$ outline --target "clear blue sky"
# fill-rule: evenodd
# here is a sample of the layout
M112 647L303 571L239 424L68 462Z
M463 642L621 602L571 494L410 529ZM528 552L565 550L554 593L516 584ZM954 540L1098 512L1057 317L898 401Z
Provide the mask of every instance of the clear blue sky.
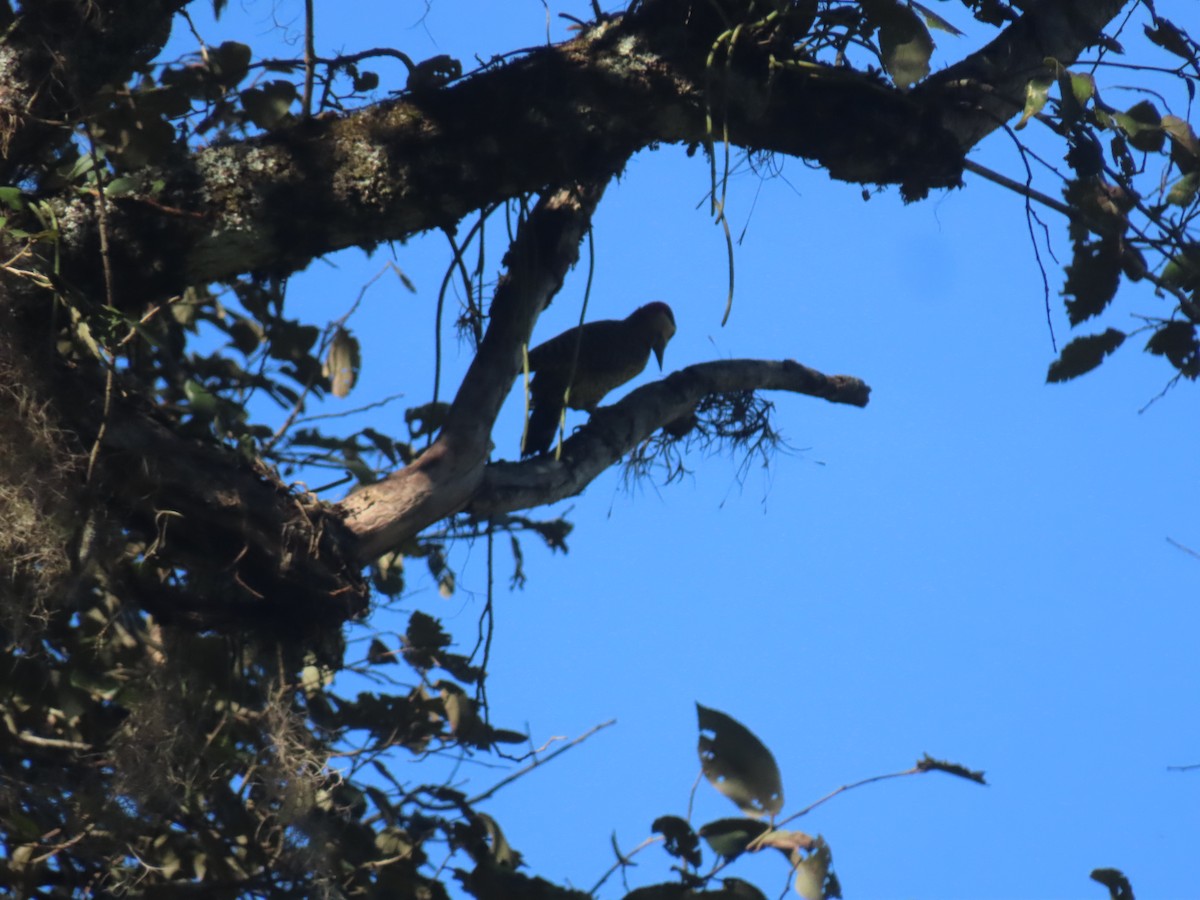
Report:
M498 543L496 630L489 691L495 723L529 730L534 743L578 734L614 716L619 723L502 792L486 806L537 874L588 889L611 863L610 835L629 850L661 813L685 814L697 770L695 700L735 715L771 747L784 774L787 814L847 781L906 768L925 753L987 771L988 788L936 773L867 787L836 799L793 826L827 838L847 898L1106 897L1087 875L1096 866L1122 868L1140 897L1194 897L1200 880L1200 773L1169 772L1167 766L1200 762L1199 561L1168 541L1200 549L1196 455L1198 386L1184 384L1142 412L1173 372L1132 342L1099 370L1065 386L1043 383L1054 353L1021 199L969 175L966 187L905 208L894 190L871 197L788 158L772 180L744 171L731 182L729 219L746 237L736 251L737 293L729 325L721 327L727 277L723 234L706 218L707 162L667 146L636 157L597 213L592 317L620 317L652 298L674 306L680 330L665 354L668 368L724 357L793 358L826 372L859 375L874 388L865 411L792 395L775 395L777 425L793 449L740 476L729 455L693 456L683 483L626 485L612 470L571 503L571 554L554 556L526 540L528 586L507 593L508 546ZM560 11L586 16L587 3L513 1L390 4L317 5L318 51L329 53L391 44L419 59L445 52L468 61L564 35ZM418 287L414 297L388 277L373 286L351 327L364 343L363 380L345 406L404 391L406 400L357 422L403 434L402 406L426 402L431 388L434 299L450 256L438 234L395 247L395 260ZM373 628L402 630L409 609L432 612L469 648L486 591L485 546L453 548L460 589L449 601L416 575L399 612L374 616ZM316 262L288 288L294 312L319 324L339 317L390 256L386 247L369 259L355 252ZM203 33L213 43L236 36L266 53L279 21L300 29L299 4L243 1ZM586 277L580 268L538 326L538 340L576 322ZM774 896L786 885L787 865L776 855L730 868ZM516 458L521 398L514 395L495 432L497 458ZM1008 138L995 134L972 158L1013 175L1021 171ZM1129 310L1165 314L1168 307L1143 289L1098 323L1130 329ZM1042 244L1059 347L1072 337L1060 308L1061 271ZM639 855L631 888L666 876L667 856L655 846ZM705 784L698 790L694 823L738 813ZM453 386L470 359L447 326L444 383ZM1180 25L1200 27L1191 1L1156 4ZM1054 254L1070 258L1063 221L1045 211ZM504 772L465 765L471 791L487 788ZM979 31L958 4L936 3L937 11L973 34ZM943 62L975 43L938 36ZM493 227L488 271L498 272L504 234ZM402 85L403 71L381 62L384 87ZM397 762L402 777L427 778L412 762ZM1137 95L1114 93L1110 102L1131 106ZM621 896L619 880L601 896Z

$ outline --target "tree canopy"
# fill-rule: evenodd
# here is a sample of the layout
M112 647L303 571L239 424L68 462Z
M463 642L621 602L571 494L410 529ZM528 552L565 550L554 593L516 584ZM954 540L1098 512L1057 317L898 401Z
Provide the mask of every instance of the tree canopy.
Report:
M793 156L865 191L895 190L909 203L961 187L966 171L1006 187L1037 229L1046 208L1066 218L1071 254L1058 278L1069 322L1086 333L1067 341L1046 374L1053 383L1088 374L1135 335L1173 383L1200 375L1199 141L1184 109L1169 108L1161 83L1192 98L1200 75L1200 45L1147 2L967 0L933 7L896 0L643 0L621 10L577 9L573 37L475 63L442 55L416 61L399 47L320 55L310 2L302 52L279 59L238 40L205 45L189 7L232 17L223 1L0 3L3 288L0 294L0 533L0 638L4 645L0 741L0 882L30 896L447 896L449 880L477 898L582 894L527 873L477 793L396 776L396 759L456 752L512 755L527 735L489 717L490 596L474 651L464 653L434 614L416 610L398 640L374 639L362 663L348 660L343 627L404 594L413 560L423 560L444 593L455 588L446 548L459 539L509 536L520 581L522 538L563 549L571 525L528 512L578 494L613 465L678 471L686 454L717 446L768 454L776 438L768 392L866 408L871 388L855 374L825 373L808 360L719 359L679 368L601 406L548 453L517 461L519 440L495 428L502 406L522 380L535 323L568 278L608 187L639 151L679 143L708 161L707 211L727 237L730 305L746 302L734 289L738 254L725 208L731 165ZM353 392L362 361L353 312L306 322L290 304L288 277L347 247L373 251L440 229L453 249L437 305L438 322L454 320L473 356L459 384L436 387L406 411L407 434L343 430L314 411ZM702 826L666 815L653 828L678 866L678 882L635 889L629 897L761 896L725 869L738 855L778 849L802 897L838 895L829 846L780 822L779 770L763 742L729 714L698 706L702 771L744 814ZM1135 282L1153 284L1157 307L1137 309L1139 328L1085 332ZM1024 170L998 173L971 159L979 142L1006 139L1020 147ZM932 35L956 33L969 22L979 43L934 72ZM924 756L911 770L983 779L965 765ZM499 276L471 264L485 236L504 253ZM336 674L353 667L381 686L349 695ZM405 83L384 82L382 61L401 65ZM1114 80L1144 82L1132 103ZM177 40L191 28L197 49L179 55ZM1118 875L1100 873L1116 897L1126 888ZM1140 60L1124 69L1123 52L1137 42Z

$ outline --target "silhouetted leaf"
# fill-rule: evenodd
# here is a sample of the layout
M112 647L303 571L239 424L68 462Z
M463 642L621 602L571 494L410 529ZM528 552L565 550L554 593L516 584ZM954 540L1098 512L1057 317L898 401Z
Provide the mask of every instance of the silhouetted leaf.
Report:
M1126 336L1123 332L1109 328L1103 334L1078 337L1065 346L1061 352L1060 358L1050 365L1047 375L1047 383L1066 382L1099 366L1104 358L1120 346Z
M668 815L660 817L653 822L651 832L664 835L664 849L671 855L682 860L694 869L701 865L702 859L698 836L687 821L681 817Z
M1085 241L1076 243L1074 257L1066 269L1067 278L1063 293L1067 295L1065 303L1068 318L1072 325L1076 325L1102 312L1115 296L1120 281L1121 267L1120 245L1115 238L1107 238L1096 241Z
M1147 344L1146 349L1153 354L1164 356L1186 377L1195 378L1200 374L1200 344L1197 340L1196 328L1192 323L1180 320L1166 322L1154 332Z
M1133 891L1130 882L1120 870L1111 868L1097 868L1090 873L1090 878L1108 888L1110 893L1110 900L1135 900Z
M700 735L698 749L704 775L720 792L732 800L746 815L763 816L776 814L783 805L783 791L779 770L772 754L753 733L738 721L721 712L697 704Z
M1196 55L1184 32L1165 18L1157 17L1153 26L1144 26L1144 32L1150 41L1175 55L1196 65L1197 59Z

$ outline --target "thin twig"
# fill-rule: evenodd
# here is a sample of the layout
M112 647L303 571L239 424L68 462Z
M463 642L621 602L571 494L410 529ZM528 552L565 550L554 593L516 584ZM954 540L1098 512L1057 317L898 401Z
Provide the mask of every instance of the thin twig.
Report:
M548 763L566 751L582 743L599 731L616 723L616 719L612 719L595 726L583 734L544 757L533 762L502 779L486 791L465 801L468 806L473 806L493 796L497 791L531 771Z

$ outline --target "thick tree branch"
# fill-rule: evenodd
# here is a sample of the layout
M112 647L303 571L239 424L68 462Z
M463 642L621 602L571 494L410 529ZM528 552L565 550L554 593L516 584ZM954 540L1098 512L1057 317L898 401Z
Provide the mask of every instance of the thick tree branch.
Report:
M108 221L118 290L136 285L139 299L170 295L185 287L250 271L291 272L336 249L400 239L433 227L451 227L472 210L550 185L594 179L620 169L634 152L662 141L702 145L712 138L708 119L737 146L809 158L843 181L899 184L910 198L960 182L962 153L1021 108L1024 86L1049 54L1069 63L1123 5L1116 0L1039 3L991 44L906 94L870 74L813 64L785 66L774 55L800 36L749 27L728 50L728 64L708 66L709 51L728 24L706 4L659 0L599 25L562 45L546 47L443 88L429 89L338 118L310 120L252 140L208 148L182 160L136 174L142 190L114 199ZM68 281L93 283L98 276L98 212L92 199L65 195L56 202L62 269Z
M552 503L579 493L593 480L661 427L688 415L705 396L716 393L761 390L779 390L822 398L830 402L866 407L871 389L858 378L842 375L829 376L790 360L776 361L742 359L697 364L673 373L668 377L636 389L614 405L597 409L587 424L563 443L559 460L547 454L524 462L497 462L488 466L478 492L466 509L474 516L481 518Z
M373 559L430 524L458 511L477 491L490 450L490 436L494 422L520 368L523 345L527 344L537 317L561 287L568 270L578 261L580 244L605 186L602 180L560 191L544 196L521 226L505 258L507 269L497 288L483 341L459 389L437 441L412 464L379 482L356 491L341 503L349 527L359 540L359 557L364 561Z
M981 50L930 77L913 91L914 99L926 106L944 105L942 124L953 133L964 153L1023 109L1027 84L1034 78L1053 78L1056 74L1044 62L1052 58L1063 66L1071 65L1083 50L1098 42L1106 26L1131 0L1041 0Z

